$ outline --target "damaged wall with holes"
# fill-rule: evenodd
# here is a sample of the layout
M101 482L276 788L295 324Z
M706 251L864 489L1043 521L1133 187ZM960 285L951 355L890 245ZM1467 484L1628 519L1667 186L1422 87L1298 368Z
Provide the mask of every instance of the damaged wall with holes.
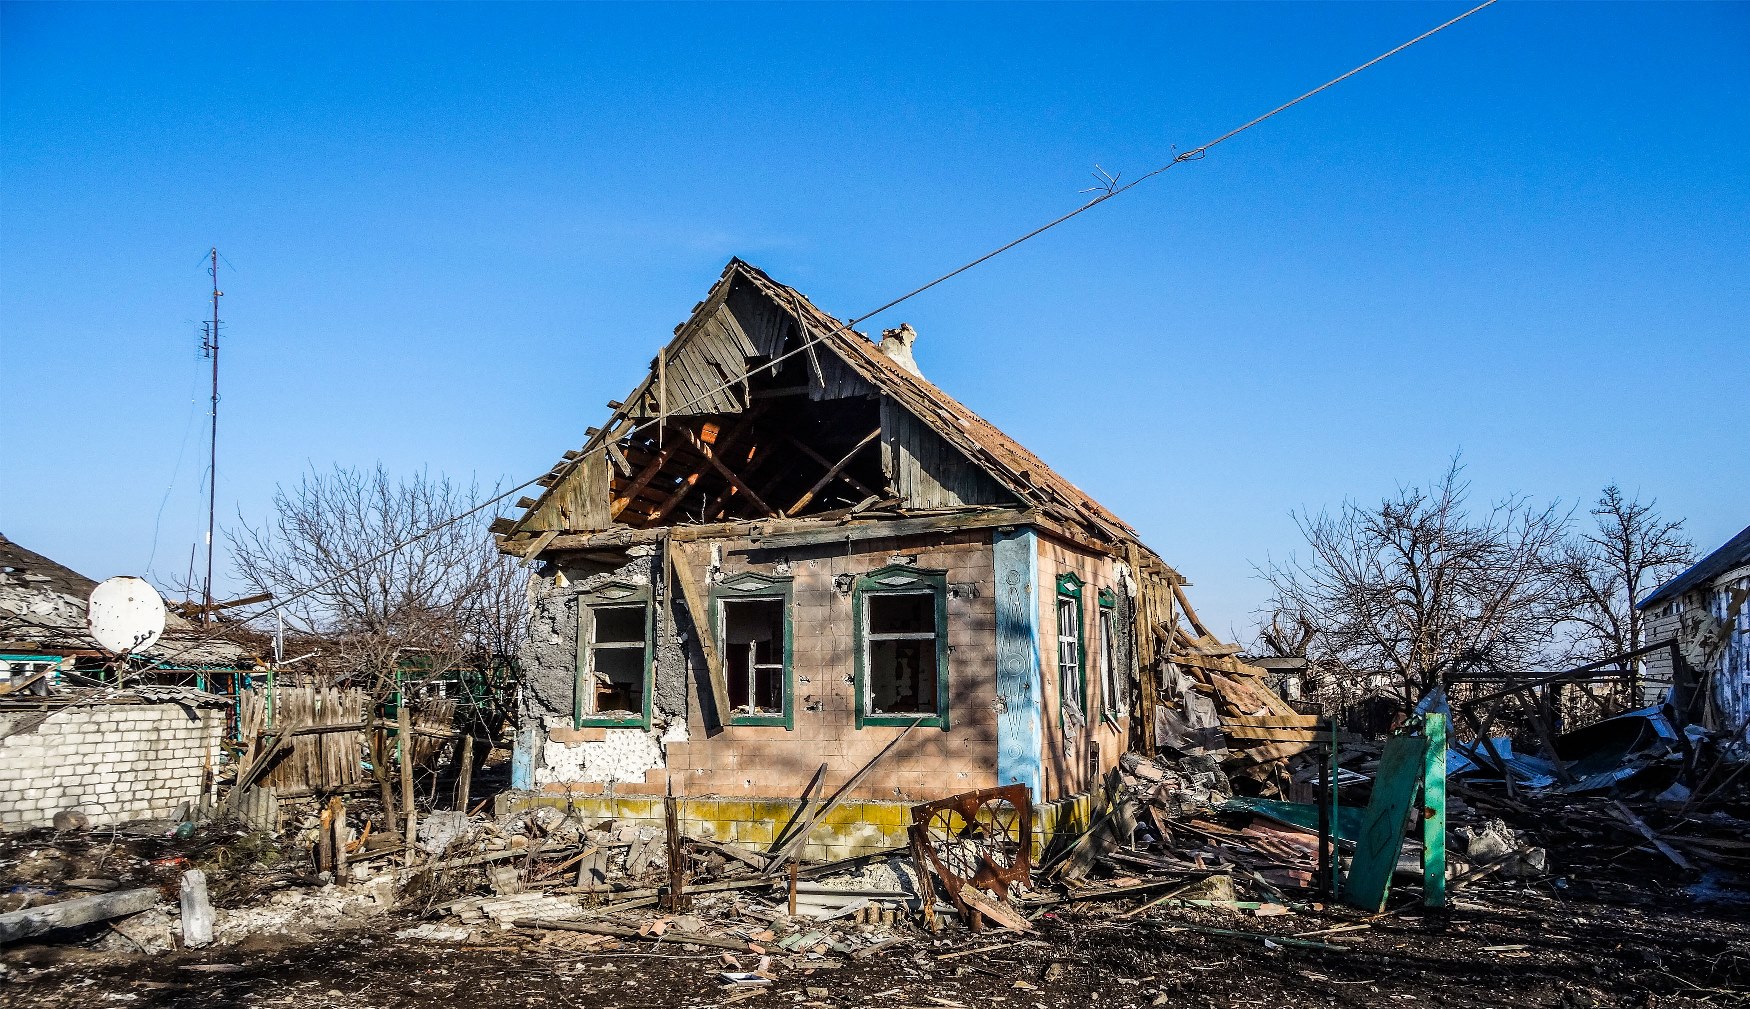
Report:
M770 547L751 537L667 544L666 562L677 577L665 578L663 545L634 546L623 556L555 553L535 576L532 627L522 655L524 726L537 726L526 761L530 774L519 786L549 793L647 795L665 792L736 797L782 797L802 794L821 766L860 768L915 721L906 743L849 797L910 803L1021 780L1048 802L1083 791L1123 753L1134 677L1133 590L1123 563L1029 533L1025 542L1037 583L1019 586L1027 601L1021 626L999 631L996 597L1017 587L999 585L995 541L1005 533L976 529L836 543ZM1005 634L1022 638L1031 659L1018 692L1000 688L998 655ZM1030 714L1033 736L1016 744L1031 757L1017 762L999 755L999 714ZM702 648L707 640L721 663L715 677ZM1074 642L1066 642L1065 612L1074 612ZM701 634L694 611L711 623ZM725 720L715 697L725 690Z
M534 744L524 758L532 776L518 786L541 788L569 783L639 785L665 764L664 747L686 739L688 646L698 647L686 630L686 613L670 627L646 618L651 603L660 599L663 590L655 547L644 546L611 561L559 557L544 564L531 581L530 628L519 657L524 676L520 718ZM636 628L618 627L622 637L637 636L637 645L620 648L621 653L638 652L633 668L624 662L614 667L610 651L596 649L606 660L601 683L595 682L587 644L595 631L615 632L606 620L592 620L592 612L631 614L636 610Z

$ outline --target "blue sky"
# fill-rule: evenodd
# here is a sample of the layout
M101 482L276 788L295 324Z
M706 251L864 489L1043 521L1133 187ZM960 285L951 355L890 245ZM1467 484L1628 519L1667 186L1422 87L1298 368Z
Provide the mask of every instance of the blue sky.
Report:
M1436 4L772 6L6 4L0 19L0 362L12 400L0 436L0 532L95 576L146 571L179 578L204 522L204 250L221 248L226 328L219 495L224 522L263 515L274 484L335 463L519 481L546 468L622 395L732 254L751 260L840 316L853 316L1081 202L1094 164L1131 178L1464 9ZM1297 546L1290 509L1372 499L1435 474L1461 448L1480 497L1513 491L1583 503L1609 481L1657 499L1709 548L1750 522L1744 415L1750 339L1750 5L1505 2L870 325L916 325L924 371L1132 522L1184 573L1210 623L1244 633L1266 594L1252 567Z

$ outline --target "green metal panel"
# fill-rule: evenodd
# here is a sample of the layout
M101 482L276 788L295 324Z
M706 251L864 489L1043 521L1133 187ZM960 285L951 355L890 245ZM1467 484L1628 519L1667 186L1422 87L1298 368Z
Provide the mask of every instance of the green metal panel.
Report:
M1240 811L1262 816L1288 825L1316 833L1319 828L1319 811L1317 805L1245 796L1233 796L1221 802L1216 808L1222 811ZM1364 811L1358 808L1337 806L1334 819L1336 839L1355 843L1363 833Z
M1446 860L1445 856L1446 822L1446 779L1448 736L1448 717L1442 713L1430 713L1425 716L1426 749L1423 773L1423 851L1424 905L1430 907L1445 907Z
M1428 741L1420 736L1396 736L1387 741L1375 778L1371 799L1363 814L1362 833L1358 840L1343 894L1344 903L1363 910L1376 913L1384 910L1394 869L1402 849L1406 822L1411 806L1419 791Z

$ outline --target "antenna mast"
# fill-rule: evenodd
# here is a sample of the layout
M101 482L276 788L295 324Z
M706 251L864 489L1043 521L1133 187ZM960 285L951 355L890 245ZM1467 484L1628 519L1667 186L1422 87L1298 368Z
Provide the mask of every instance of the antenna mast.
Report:
M210 251L209 273L213 283L211 295L212 315L211 322L206 324L202 350L211 360L211 386L209 476L209 504L206 537L206 571L203 583L203 603L201 613L203 627L211 621L213 609L212 583L216 505L217 426L219 401L219 349L220 339L219 298L223 296L217 281L218 250L214 246Z

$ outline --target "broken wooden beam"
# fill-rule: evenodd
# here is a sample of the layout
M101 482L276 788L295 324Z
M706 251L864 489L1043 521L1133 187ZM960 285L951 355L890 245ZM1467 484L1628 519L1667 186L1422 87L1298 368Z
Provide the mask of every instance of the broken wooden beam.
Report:
M56 929L84 925L142 912L156 905L162 898L157 888L139 888L78 897L50 904L0 914L0 945Z
M669 929L657 934L643 934L636 929L601 923L566 920L519 919L510 922L514 927L530 929L573 931L620 938L650 941L670 941L743 952L758 952L757 946L744 940L732 940L710 935Z
M876 428L857 442L838 462L833 464L793 505L784 512L786 517L793 517L813 499L815 495L840 474L864 448L875 440L881 434L881 427Z

